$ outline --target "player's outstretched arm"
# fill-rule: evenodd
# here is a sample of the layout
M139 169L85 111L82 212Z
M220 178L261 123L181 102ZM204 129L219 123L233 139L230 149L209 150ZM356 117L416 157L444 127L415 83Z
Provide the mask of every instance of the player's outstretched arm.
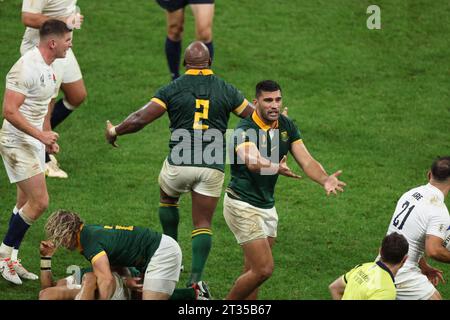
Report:
M323 186L328 195L332 193L337 194L337 191L343 192L345 190L343 188L346 184L338 179L339 175L343 172L339 170L331 175L328 175L324 168L318 161L313 158L307 149L303 142L297 142L292 144L291 151L296 161L303 170L308 176L309 178Z
M108 119L105 135L107 142L111 144L116 147L118 146L115 142L118 136L122 135L136 132L140 130L164 114L166 110L163 106L153 101L151 101L140 109L135 112L131 114L122 122L118 126L113 126Z

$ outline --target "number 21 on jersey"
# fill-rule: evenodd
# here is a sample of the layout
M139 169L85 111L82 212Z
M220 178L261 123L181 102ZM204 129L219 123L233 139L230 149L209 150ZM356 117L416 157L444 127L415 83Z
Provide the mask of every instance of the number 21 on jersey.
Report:
M196 109L193 126L193 129L197 129L204 130L208 129L209 125L203 124L203 119L208 119L209 105L209 100L196 99Z
M415 207L415 205L410 206L409 207L410 203L409 201L405 201L402 206L402 209L401 211L398 215L397 214L393 220L393 226L397 227L400 230L402 230L404 225L410 214L413 210ZM402 219L400 224L401 215L406 212L406 213ZM407 212L405 211L408 210Z

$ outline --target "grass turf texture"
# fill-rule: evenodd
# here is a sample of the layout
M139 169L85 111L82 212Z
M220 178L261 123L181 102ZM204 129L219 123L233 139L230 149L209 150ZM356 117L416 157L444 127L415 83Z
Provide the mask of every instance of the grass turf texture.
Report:
M399 196L408 189L426 182L426 172L435 156L450 154L450 106L449 80L450 49L448 16L450 9L449 1L376 1L381 8L382 30L368 30L366 8L373 3L369 1L256 1L218 0L214 22L215 72L238 87L248 99L253 99L255 83L264 79L276 79L283 88L284 104L302 132L306 146L330 173L343 168L342 180L348 184L344 194L327 198L321 187L306 178L299 181L280 177L276 191L276 204L279 215L278 239L274 249L275 273L260 289L260 299L329 299L328 283L357 264L374 259ZM119 150L105 144L103 132L107 118L115 124L148 101L157 88L167 83L169 76L164 54L165 14L154 1L118 1L106 2L78 0L85 20L81 30L75 32L74 47L89 94L87 101L59 127L61 152L57 159L69 174L69 180L47 179L50 198L49 210L29 229L20 251L24 266L39 274L39 241L44 238L43 226L50 213L59 208L71 209L79 212L87 223L137 225L160 229L157 211L159 198L157 176L168 149L168 120L166 115L139 133L118 138ZM242 254L223 218L221 199L213 223L213 246L204 274L216 299L223 299L242 270ZM19 47L24 28L20 20L21 0L0 1L0 76L0 94L4 93L4 77L19 55ZM9 184L5 171L0 169L0 236L4 236L15 199L15 186ZM190 196L184 196L181 201L179 239L184 255L184 265L189 271L191 256ZM21 287L0 280L0 299L37 299L40 281L25 281ZM64 277L67 265L88 265L79 254L60 250L52 260L55 277ZM187 8L183 49L194 37L194 19ZM444 298L450 298L450 286L438 285ZM448 265L432 262L448 276L450 269ZM189 274L185 270L178 285L183 286ZM289 164L297 172L302 172L290 157ZM228 125L231 129L238 121L234 116ZM228 167L225 182L229 181Z

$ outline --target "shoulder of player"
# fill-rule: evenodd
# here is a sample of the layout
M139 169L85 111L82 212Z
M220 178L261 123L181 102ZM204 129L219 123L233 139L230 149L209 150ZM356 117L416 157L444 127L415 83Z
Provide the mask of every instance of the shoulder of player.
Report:
M244 130L252 128L258 129L259 128L256 124L252 119L251 115L250 115L245 118L241 119L236 126L235 129L239 129Z
M280 114L280 116L278 120L279 122L279 126L282 127L287 127L291 128L292 127L297 127L295 123L294 124L294 120L282 114Z

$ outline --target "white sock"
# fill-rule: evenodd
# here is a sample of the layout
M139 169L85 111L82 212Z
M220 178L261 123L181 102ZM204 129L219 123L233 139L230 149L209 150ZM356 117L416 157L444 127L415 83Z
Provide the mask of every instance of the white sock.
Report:
M11 252L12 254L13 247L8 246L6 245L2 242L0 246L0 258L7 258L11 257Z
M13 249L11 255L11 260L16 261L18 260L18 255L19 249Z

